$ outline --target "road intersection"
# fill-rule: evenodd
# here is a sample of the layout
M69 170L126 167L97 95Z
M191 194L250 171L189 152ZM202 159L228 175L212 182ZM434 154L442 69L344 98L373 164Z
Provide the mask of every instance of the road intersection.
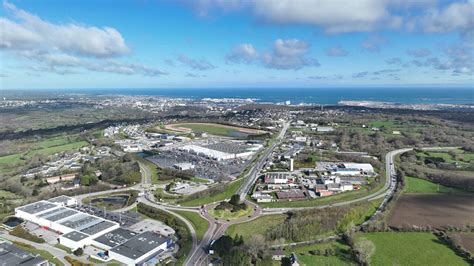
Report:
M371 194L356 199L324 205L305 207L283 208L267 208L263 209L258 205L246 199L247 195L273 152L283 139L286 132L289 126L289 122L285 122L279 134L273 143L263 151L260 156L253 164L247 174L243 183L237 192L240 196L241 200L247 203L254 209L253 213L249 216L233 220L217 219L209 214L209 210L211 210L220 202L215 202L198 207L186 207L156 202L153 195L150 169L140 163L140 171L142 175L142 182L132 187L97 192L76 196L79 202L88 197L98 196L116 192L131 190L137 190L140 192L138 202L154 207L173 215L182 221L187 226L192 238L192 248L184 264L185 266L196 265L205 265L208 254L208 249L211 242L221 237L229 226L254 220L264 215L280 214L292 211L312 209L321 209L352 204L357 202L368 201L385 198L375 213L369 220L375 219L384 209L396 190L397 178L395 168L395 157L405 152L413 150L413 148L398 149L387 153L385 157L385 161L386 177L384 186L379 190ZM174 211L189 211L197 213L207 221L209 226L202 239L198 241L195 228L188 220ZM425 149L451 149L455 147L434 147Z

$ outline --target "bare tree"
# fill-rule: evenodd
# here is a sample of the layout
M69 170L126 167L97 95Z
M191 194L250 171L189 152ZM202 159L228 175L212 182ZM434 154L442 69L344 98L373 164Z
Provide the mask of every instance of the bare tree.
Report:
M374 254L375 250L375 247L373 243L369 240L365 238L361 238L355 243L354 248L355 254L360 263L364 265L369 265L370 257Z

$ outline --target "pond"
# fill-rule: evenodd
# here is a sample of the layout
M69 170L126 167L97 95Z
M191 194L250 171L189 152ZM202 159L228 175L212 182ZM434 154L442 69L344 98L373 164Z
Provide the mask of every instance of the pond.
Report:
M12 216L10 217L9 217L5 220L4 225L9 226L7 227L13 228L17 226L18 225L22 224L24 221L23 219L16 217Z
M127 195L116 195L118 196L114 196L97 198L91 200L91 204L95 205L98 207L102 207L102 205L105 205L116 208L122 208L126 206L129 196Z

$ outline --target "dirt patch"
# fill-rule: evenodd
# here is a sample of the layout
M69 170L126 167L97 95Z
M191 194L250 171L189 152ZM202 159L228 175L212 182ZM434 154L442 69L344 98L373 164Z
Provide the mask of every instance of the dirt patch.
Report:
M165 127L166 129L175 131L187 133L191 133L192 131L192 129L184 127L180 127L179 125L165 125Z
M402 227L416 226L423 227L429 226L437 228L442 228L449 225L459 227L463 227L469 224L474 224L474 196L470 195L431 194L405 194L400 197L389 219L389 226L401 228Z
M474 254L474 233L453 233L451 236L454 241L456 244L461 246L472 254Z

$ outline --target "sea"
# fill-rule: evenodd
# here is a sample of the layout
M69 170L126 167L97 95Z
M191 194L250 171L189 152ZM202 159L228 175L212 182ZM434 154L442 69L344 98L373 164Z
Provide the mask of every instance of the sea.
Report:
M341 101L371 101L410 104L474 104L474 85L473 87L435 88L422 87L410 88L405 87L401 88L389 88L385 87L377 88L373 87L367 88L296 88L155 88L145 88L97 89L59 89L37 90L30 90L28 91L51 93L76 93L98 95L125 95L158 96L193 99L214 98L253 99L258 102L279 103L290 101L293 104L317 104L334 105Z

